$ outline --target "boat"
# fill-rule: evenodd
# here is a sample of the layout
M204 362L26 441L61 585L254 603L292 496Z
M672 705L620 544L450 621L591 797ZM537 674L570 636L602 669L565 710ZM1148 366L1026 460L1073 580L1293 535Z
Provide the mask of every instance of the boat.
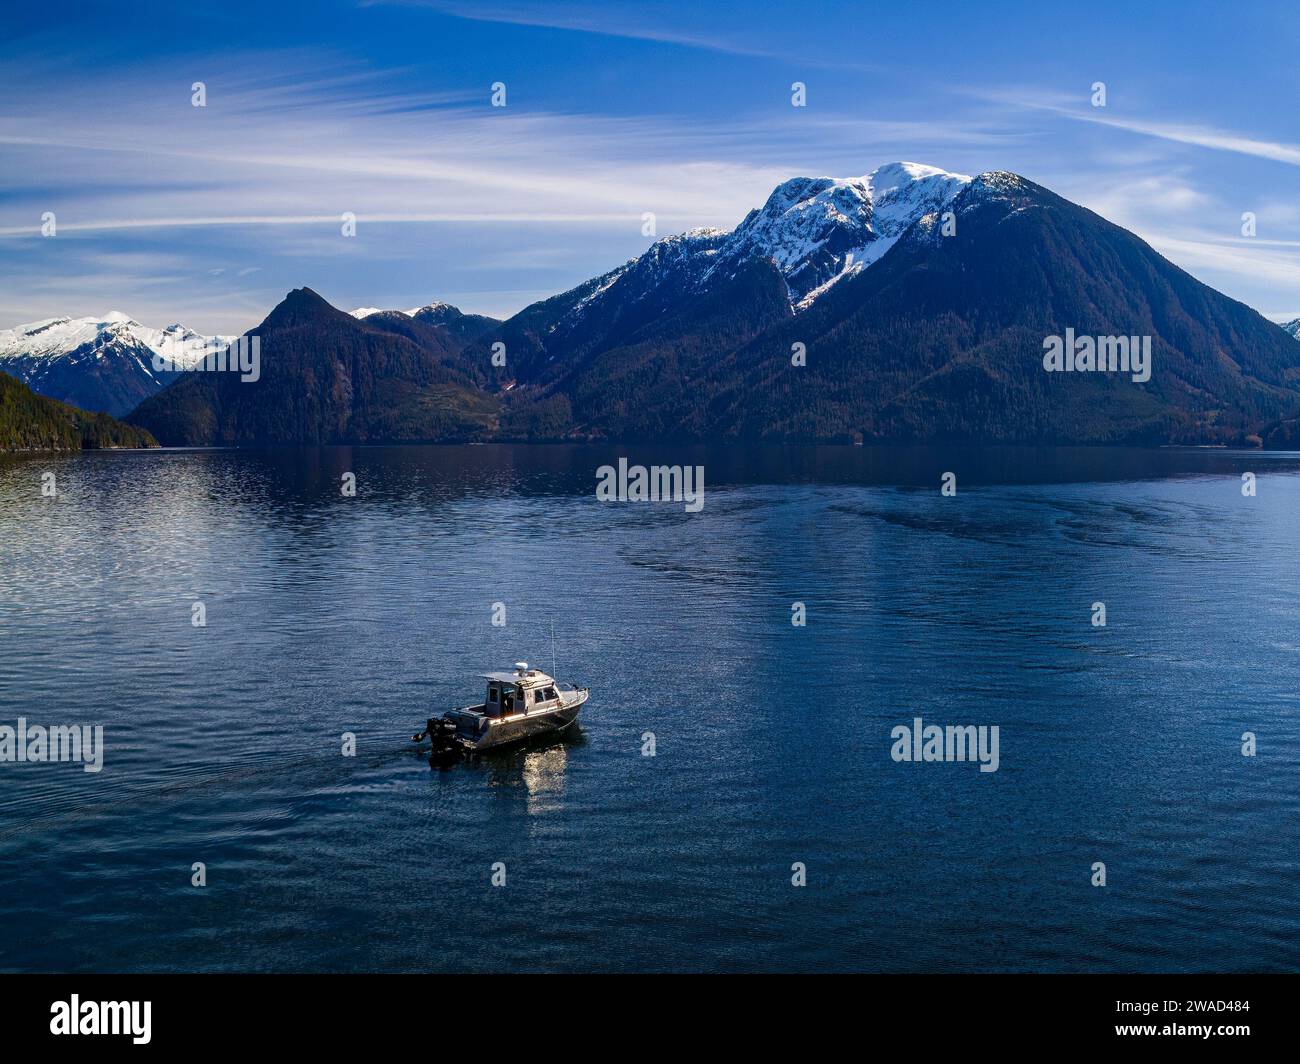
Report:
M572 724L589 697L589 688L557 683L550 675L529 667L526 662L516 662L513 672L492 672L481 675L487 683L485 701L481 704L451 709L440 716L428 718L425 730L412 736L412 741L417 743L429 738L434 758L452 760L524 740L562 732Z

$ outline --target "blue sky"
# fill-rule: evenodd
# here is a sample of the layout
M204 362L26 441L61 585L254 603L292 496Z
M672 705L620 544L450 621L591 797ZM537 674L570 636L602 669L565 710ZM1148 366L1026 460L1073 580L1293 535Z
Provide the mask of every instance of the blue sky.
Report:
M155 327L178 320L207 333L249 329L291 288L308 285L339 306L411 307L439 299L499 317L606 270L645 249L641 214L654 211L660 236L696 225L733 226L780 181L799 174L859 175L901 158L971 174L999 168L1019 172L1133 230L1197 277L1278 320L1300 316L1300 12L1287 3L861 3L550 2L172 3L139 0L129 5L11 4L0 61L0 328L55 315L96 315L118 308ZM791 82L807 84L807 107L791 107ZM206 83L207 107L191 107L192 82ZM56 237L38 235L44 211L56 213ZM358 216L356 237L340 235L343 211ZM506 107L491 107L492 83L506 83ZM1095 81L1106 83L1107 107L1090 104ZM1256 236L1243 237L1241 215L1256 214Z

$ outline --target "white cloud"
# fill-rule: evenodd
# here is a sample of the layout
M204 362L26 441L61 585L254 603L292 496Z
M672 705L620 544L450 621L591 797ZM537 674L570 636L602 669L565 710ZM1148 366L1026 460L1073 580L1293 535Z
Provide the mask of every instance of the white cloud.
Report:
M1166 172L1123 177L1090 175L1087 180L1070 182L1056 189L1064 195L1075 195L1077 202L1119 225L1131 229L1149 222L1152 218L1206 213L1214 209L1214 199L1203 190L1185 181L1181 176Z
M419 5L461 19L555 29L672 44L733 54L769 58L772 52L751 48L739 42L720 37L686 32L680 24L680 13L658 26L642 21L635 23L617 22L615 13L606 7L565 4L554 2L540 8L520 3L464 3L451 0L423 0Z
M24 188L47 188L45 197L13 196L0 212L0 234L17 235L33 232L44 209L56 210L60 230L212 225L308 225L336 221L344 210L368 219L416 223L525 221L639 223L643 210L693 223L737 220L788 173L735 158L681 158L664 150L679 132L671 119L506 112L437 99L425 110L426 99L387 95L374 83L339 78L317 86L305 75L301 86L274 85L271 101L251 80L212 81L206 109L188 107L188 97L160 108L155 78L143 78L88 97L79 86L42 93L27 109L0 114L0 138L11 170L24 173ZM361 97L336 98L340 80Z
M1077 106L1075 97L1012 89L991 91L963 89L964 94L1014 107L1049 112L1074 121L1104 126L1171 142L1196 146L1261 158L1300 167L1300 145L1279 141L1263 139L1236 132L1193 123L1148 120L1120 117L1105 108L1084 109Z
M1138 233L1141 237L1162 254L1194 274L1206 270L1275 285L1300 287L1300 252L1287 253L1265 246L1256 246L1249 241L1228 241L1155 233ZM1293 242L1288 246L1300 248L1300 243Z
M1056 191L1134 233L1178 266L1229 294L1243 289L1242 281L1266 288L1300 286L1300 241L1240 236L1240 209L1223 203L1178 172L1152 171L1144 173L1130 171L1123 177L1088 171L1062 180ZM1217 220L1223 229L1216 232L1209 226Z
M1300 167L1300 145L1258 139L1208 127L1132 120L1060 109L1059 113L1076 120L1094 123L1179 143L1263 158Z

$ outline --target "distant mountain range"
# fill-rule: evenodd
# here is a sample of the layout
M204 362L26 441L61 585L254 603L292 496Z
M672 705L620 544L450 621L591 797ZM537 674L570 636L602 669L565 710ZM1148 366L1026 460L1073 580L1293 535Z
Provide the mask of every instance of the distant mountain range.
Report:
M170 445L239 445L261 443L303 443L474 440L496 433L499 399L485 387L486 376L460 357L461 343L448 328L399 312L376 311L359 318L334 308L308 288L292 291L250 335L258 336L262 354L261 375L256 383L245 382L233 372L191 372L143 402L129 418Z
M175 372L159 372L153 368L155 356L167 356L178 366L188 367L201 359L204 345L228 343L233 337L205 337L177 323L162 329L150 328L115 310L101 318L53 318L0 331L0 370L27 383L39 393L85 409L119 415L127 413L176 377Z
M338 311L308 289L295 290L254 331L262 350L262 379L246 384L230 373L187 373L159 383L129 418L168 444L500 439L729 440L938 440L995 442L1285 445L1300 414L1300 320L1283 328L1189 276L1129 232L1017 175L997 171L972 178L913 163L894 163L858 179L800 178L783 183L733 230L699 229L659 240L638 258L499 322L438 303L408 311ZM1142 384L1121 373L1044 371L1044 339L1068 331L1083 337L1150 337L1153 372ZM0 359L18 345L0 339Z
M498 319L481 315L465 314L457 308L444 302L436 302L403 312L385 311L374 308L361 308L351 312L354 317L364 319L376 314L389 314L400 313L424 324L446 330L453 345L460 346L479 338L502 323Z

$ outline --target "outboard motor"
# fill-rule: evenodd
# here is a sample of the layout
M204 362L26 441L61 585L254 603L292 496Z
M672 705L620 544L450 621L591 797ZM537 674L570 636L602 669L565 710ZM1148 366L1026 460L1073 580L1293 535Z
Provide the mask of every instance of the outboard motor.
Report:
M455 722L445 717L428 718L425 732L412 736L413 742L420 742L427 736L431 742L431 757L436 760L454 760L460 756L462 748L456 737L457 727Z

